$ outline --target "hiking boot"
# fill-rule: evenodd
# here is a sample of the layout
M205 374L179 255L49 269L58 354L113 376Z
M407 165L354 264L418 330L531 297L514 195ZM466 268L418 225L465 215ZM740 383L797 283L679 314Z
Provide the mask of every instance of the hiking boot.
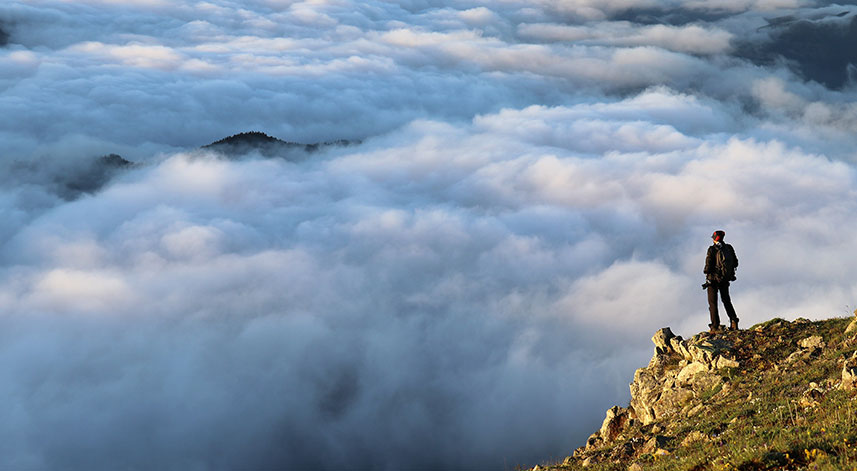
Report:
M735 331L739 330L738 325L738 320L737 318L731 320L729 330Z
M712 324L709 324L709 333L712 334L716 334L719 332L720 328L720 326Z

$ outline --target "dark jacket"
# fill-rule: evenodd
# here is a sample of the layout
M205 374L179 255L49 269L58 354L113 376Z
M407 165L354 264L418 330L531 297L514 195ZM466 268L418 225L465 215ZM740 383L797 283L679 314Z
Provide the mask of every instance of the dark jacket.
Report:
M726 243L716 244L717 243L711 245L707 252L704 270L704 274L706 274L706 279L714 282L731 281L735 279L734 274L734 270L730 273L720 273L717 266L716 259L717 253L720 249L726 251L731 254L734 264L733 268L737 268L738 264L738 259L732 246Z

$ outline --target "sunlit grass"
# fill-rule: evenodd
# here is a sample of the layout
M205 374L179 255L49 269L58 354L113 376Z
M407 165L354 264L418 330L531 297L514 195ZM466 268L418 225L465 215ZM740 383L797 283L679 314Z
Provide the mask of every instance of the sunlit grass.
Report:
M738 351L741 367L720 371L726 383L703 393L693 400L705 403L705 411L692 417L673 417L645 426L636 425L625 442L617 442L587 453L592 458L584 469L578 460L566 465L554 464L555 469L616 470L638 469L647 470L857 470L857 399L854 392L838 390L843 360L855 350L855 340L844 336L845 328L853 318L837 318L818 322L792 323L776 319L739 333L742 341ZM661 453L642 453L639 447L632 453L619 453L620 448L643 442L655 434L666 438L666 445ZM789 356L798 349L797 342L812 335L821 335L827 346L820 351L796 355L789 361ZM694 441L687 440L691 434L701 438Z

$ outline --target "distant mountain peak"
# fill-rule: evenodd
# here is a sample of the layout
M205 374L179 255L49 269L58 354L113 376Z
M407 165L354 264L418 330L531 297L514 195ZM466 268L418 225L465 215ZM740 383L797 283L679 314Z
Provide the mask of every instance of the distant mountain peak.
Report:
M5 29L2 23L0 23L0 47L6 46L8 44L10 35L9 34Z
M98 163L107 167L118 168L122 168L129 167L134 165L134 163L130 161L115 153L104 155L98 158Z
M243 132L226 137L207 145L203 146L203 148L209 148L227 145L263 145L274 144L299 145L299 144L287 142L259 131L251 131L247 132Z
M341 140L327 142L306 144L283 140L259 131L249 131L232 135L201 147L202 150L214 151L231 158L236 158L256 152L265 157L274 158L281 158L293 161L305 160L309 154L327 147L352 145L353 141Z
M75 199L84 194L91 194L100 190L108 184L111 180L122 172L137 165L115 153L103 155L76 169L66 174L57 182L61 184L62 190L61 194L64 198L70 200Z

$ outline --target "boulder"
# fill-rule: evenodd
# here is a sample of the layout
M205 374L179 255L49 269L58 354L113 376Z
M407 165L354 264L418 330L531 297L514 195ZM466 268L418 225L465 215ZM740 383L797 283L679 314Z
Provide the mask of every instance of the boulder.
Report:
M782 328L790 322L780 318L774 318L764 323L757 325L754 329L755 331L760 332L767 330L778 330Z
M647 454L654 454L657 450L665 448L667 444L671 441L670 437L659 435L655 435L649 439L643 447L640 453Z
M699 431L691 431L685 438L681 443L681 447L686 447L692 444L703 441L707 440L708 436L703 433Z
M692 359L692 357L687 347L688 343L687 341L683 340L681 336L677 336L670 339L670 345L673 351L675 352L683 358L688 361Z
M670 328L666 327L658 330L652 338L655 348L655 353L647 368L638 369L630 386L631 398L631 410L636 413L636 418L645 426L663 417L687 411L691 408L688 404L691 400L723 383L723 378L713 372L719 368L738 367L739 363L733 359L733 345L728 339L704 336L695 336L687 341L673 334ZM610 437L610 431L606 430L602 438ZM610 420L605 419L606 426ZM677 361L676 356L682 359Z
M817 335L814 335L801 340L797 343L800 347L808 350L818 350L823 349L826 345L821 336Z
M652 338L652 341L655 345L655 354L665 354L671 352L671 345L669 340L676 336L670 331L672 330L668 327L659 329Z
M680 370L676 378L676 384L680 386L689 386L698 374L707 374L708 370L708 366L706 364L698 362L691 362Z
M706 410L705 404L699 403L695 405L689 405L682 411L686 417L692 417L697 415Z
M791 363L808 357L808 352L804 350L799 349L789 355L786 359L786 363Z
M846 360L842 370L841 377L840 389L851 391L857 389L857 352L854 352L851 357Z
M799 404L804 407L816 407L819 403L818 401L822 398L824 394L824 390L819 387L817 383L811 382L808 389L803 393L801 398Z
M654 419L658 420L667 417L679 414L695 396L694 391L689 388L680 387L672 389L666 389L662 390L660 397L649 405L650 408L653 413Z
M857 309L855 309L853 313L854 313L855 317L847 327L845 333L847 335L852 335L857 334Z
M694 391L700 394L711 390L723 384L724 382L723 377L710 371L704 374L699 374L694 377L691 386Z
M600 438L608 443L616 440L623 432L630 422L631 418L628 410L617 406L615 406L607 410L606 416L599 431Z
M740 363L733 359L721 355L716 358L714 365L715 369L732 368L736 368L740 367Z
M586 449L593 449L598 447L602 445L603 441L600 436L600 433L596 431L595 433L591 434L586 443Z
M662 385L651 371L646 368L642 368L635 371L634 380L630 385L631 401L631 406L635 412L639 420L645 425L652 423L655 419L655 414L652 406L657 400L661 393Z
M690 356L689 360L698 362L713 366L713 363L718 355L732 351L732 345L724 339L719 339L705 338L697 341L689 343L687 347Z

